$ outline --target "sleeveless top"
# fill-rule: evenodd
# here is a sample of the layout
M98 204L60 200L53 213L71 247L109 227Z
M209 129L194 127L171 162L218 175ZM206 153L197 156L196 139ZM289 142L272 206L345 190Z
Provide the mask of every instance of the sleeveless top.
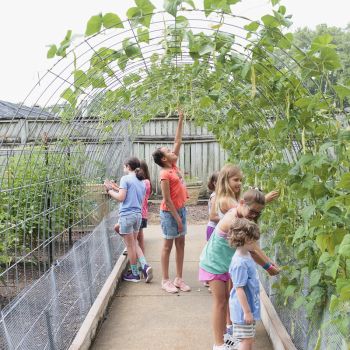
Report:
M208 205L208 210L210 216L211 204L211 199L215 196L215 192L212 192L209 198ZM207 225L208 226L214 228L215 228L217 224L218 223L210 220L209 221Z
M227 233L220 230L218 226L216 226L214 231L209 240L206 244L201 254L200 259L199 266L206 271L210 273L217 274L222 274L228 272L231 261L236 249L229 246L227 239ZM236 208L232 208L228 211L236 210ZM237 211L235 214L237 215Z

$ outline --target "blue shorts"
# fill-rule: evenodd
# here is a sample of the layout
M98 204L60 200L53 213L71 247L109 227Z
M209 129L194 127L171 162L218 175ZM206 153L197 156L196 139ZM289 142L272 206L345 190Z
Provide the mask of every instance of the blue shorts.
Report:
M170 211L165 211L161 210L160 213L161 225L163 233L163 237L166 239L173 239L186 235L187 231L187 224L186 217L187 211L185 207L183 207L177 210L182 220L183 227L183 231L182 232L178 232L178 226L176 221Z
M128 213L130 214L125 214L119 217L120 233L121 235L125 234L138 233L140 229L142 218L142 217L141 213Z

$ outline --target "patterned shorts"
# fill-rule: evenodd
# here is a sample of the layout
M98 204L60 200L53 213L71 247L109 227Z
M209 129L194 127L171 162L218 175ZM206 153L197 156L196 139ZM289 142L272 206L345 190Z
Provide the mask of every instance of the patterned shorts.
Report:
M256 326L255 322L251 324L240 324L234 323L233 326L233 337L236 338L241 339L250 338L254 338L255 336L256 330Z

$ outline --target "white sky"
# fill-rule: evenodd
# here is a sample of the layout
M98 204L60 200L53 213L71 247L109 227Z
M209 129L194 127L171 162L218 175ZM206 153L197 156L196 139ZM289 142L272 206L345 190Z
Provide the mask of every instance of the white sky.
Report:
M72 29L74 33L84 33L87 20L93 15L103 12L115 12L124 20L127 8L134 6L134 0L0 0L0 41L1 45L0 58L0 100L19 102L25 98L41 76L53 65L55 61L46 59L47 45L52 44L58 44L63 38L68 29ZM321 23L343 27L350 23L350 0L282 0L282 4L286 6L288 13L293 14L294 28L305 26L313 27ZM240 4L233 6L233 13L255 19L269 12L270 6L268 0L243 0ZM158 9L162 9L163 0L150 0ZM198 8L202 8L203 0L195 0Z

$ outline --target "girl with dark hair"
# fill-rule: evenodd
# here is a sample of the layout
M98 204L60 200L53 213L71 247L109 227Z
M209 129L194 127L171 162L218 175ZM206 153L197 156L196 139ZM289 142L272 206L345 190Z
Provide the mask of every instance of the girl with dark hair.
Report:
M120 202L119 213L119 232L123 239L126 245L131 267L131 271L123 275L124 281L136 282L140 281L137 265L137 260L139 260L146 283L150 282L153 278L152 267L148 265L144 255L138 243L137 238L141 226L142 216L142 205L146 190L144 182L145 176L144 172L140 167L140 163L139 159L135 157L130 157L124 164L124 170L127 174L122 177L119 185L107 179L104 184L107 192L112 198Z
M152 192L152 186L150 180L150 175L147 163L141 159L140 164L140 168L143 172L144 176L144 180L143 181L145 185L145 194L142 205L142 220L140 229L137 237L139 245L143 252L145 252L144 239L143 228L147 228L148 212L148 200Z

